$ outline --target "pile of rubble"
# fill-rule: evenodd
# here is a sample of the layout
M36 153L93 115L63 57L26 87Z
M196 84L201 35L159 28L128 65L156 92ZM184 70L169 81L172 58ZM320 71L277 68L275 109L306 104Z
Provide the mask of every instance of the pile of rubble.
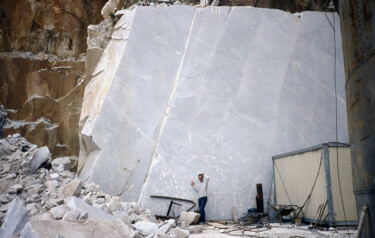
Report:
M180 238L189 236L190 232L201 232L196 229L190 231L177 227L178 223L173 219L165 221L156 221L150 211L140 208L135 202L124 202L118 197L113 197L101 191L98 185L81 181L77 178L75 171L77 162L74 158L66 157L51 159L51 155L47 147L40 148L30 143L18 134L0 140L0 222L1 226L0 237L10 237L20 235L24 237L108 237L108 233L113 237L176 237ZM197 220L197 215L189 213L182 213L182 220L185 227Z

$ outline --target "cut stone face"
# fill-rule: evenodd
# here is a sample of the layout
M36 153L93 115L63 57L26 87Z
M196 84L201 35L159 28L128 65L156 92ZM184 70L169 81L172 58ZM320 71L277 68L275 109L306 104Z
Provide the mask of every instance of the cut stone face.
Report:
M278 154L335 140L335 97L334 72L337 80L338 141L348 143L342 51L339 21L337 14L326 13L332 25L335 16L336 45L334 41L334 32L324 13L316 12L307 12L296 15L277 10L243 7L217 7L197 8L187 6L136 7L127 44L117 70L105 96L101 95L101 107L95 114L81 120L85 146L80 154L80 161L87 161L81 167L80 173L81 179L96 182L105 192L122 197L125 201L136 201L156 214L164 215L170 203L160 199L150 199L150 195L162 195L196 200L196 195L189 184L202 172L210 176L206 219L232 219L231 209L234 205L242 213L255 206L256 184L263 183L264 195L268 199L272 176L272 156ZM89 84L87 88L95 88Z

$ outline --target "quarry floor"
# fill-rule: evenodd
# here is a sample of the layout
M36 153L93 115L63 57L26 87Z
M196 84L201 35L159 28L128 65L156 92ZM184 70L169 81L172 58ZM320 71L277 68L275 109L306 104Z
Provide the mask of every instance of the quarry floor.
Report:
M353 227L348 229L346 228L331 228L328 230L314 230L308 229L308 225L294 226L296 225L287 224L271 223L271 228L257 228L254 226L239 226L229 225L230 229L219 229L209 225L203 225L202 233L196 234L192 234L188 237L197 238L211 238L240 237L275 237L279 238L302 237L357 237L357 230Z

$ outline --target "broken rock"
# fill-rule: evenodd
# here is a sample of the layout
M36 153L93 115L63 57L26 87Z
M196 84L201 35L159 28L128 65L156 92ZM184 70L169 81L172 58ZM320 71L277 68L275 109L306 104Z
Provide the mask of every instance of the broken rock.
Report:
M62 220L78 220L80 218L81 212L78 210L70 210L72 211L68 211L63 217Z
M54 219L58 219L56 220L62 219L65 214L69 211L69 207L67 206L57 206L59 207L55 207L50 210L51 214L53 215Z
M174 229L174 234L175 234L177 238L185 238L189 236L190 234L191 233L187 230L182 229L178 228Z
M82 200L78 198L74 197L71 197L67 205L71 208L75 209L79 209L87 212L88 214L88 218L91 219L99 219L110 220L110 221L118 219L116 217L103 211L100 209L88 204Z
M156 233L158 229L158 225L155 223L144 221L140 221L136 223L134 227L135 227L135 229L139 231L141 234L147 236Z
M23 188L22 185L18 184L14 184L16 185L11 186L8 191L8 193L13 194L15 194L23 190L21 189Z
M173 226L174 226L175 222L175 220L171 219L167 221L166 222L166 223L160 227L159 228L157 231L158 234L167 233L168 233Z
M16 197L12 202L4 220L4 221L0 230L0 237L9 237L12 235L16 235L20 233L28 221L28 215L27 211L24 206L25 201L22 199L18 197Z
M181 212L180 216L180 220L183 226L188 226L192 224L196 224L198 221L200 217L200 214L193 212Z
M50 155L50 152L47 146L44 146L44 147L37 149L35 153L32 157L31 159L24 170L25 173L33 173L47 160Z
M64 171L65 170L70 170L72 165L71 164L71 159L70 161L69 157L60 157L62 158L57 158L52 161L52 165L54 170L60 172Z
M74 180L64 186L64 187L62 191L62 195L63 193L66 197L75 196L79 196L81 192L82 186L82 181L78 180Z

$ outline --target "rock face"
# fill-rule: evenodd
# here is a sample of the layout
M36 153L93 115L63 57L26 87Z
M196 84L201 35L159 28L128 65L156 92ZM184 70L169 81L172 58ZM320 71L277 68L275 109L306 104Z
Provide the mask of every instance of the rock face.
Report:
M0 105L4 105L8 110L9 118L4 127L3 137L16 133L20 133L29 141L40 146L48 146L51 152L54 156L79 155L78 125L85 84L84 78L85 66L84 59L76 60L60 60L54 57L50 57L38 56L27 53L0 53L0 101Z
M140 200L141 204L156 213L165 213L168 204L148 197L153 194L195 199L195 194L190 187L190 181L203 171L211 177L208 194L209 198L206 209L208 219L231 219L231 208L235 204L240 213L255 205L254 195L256 183L263 183L264 191L269 191L272 169L271 157L277 154L335 140L335 126L334 59L337 64L338 120L338 139L342 142L348 142L341 41L339 25L336 30L336 59L334 55L333 30L324 13L310 12L294 15L282 11L256 8L224 7L197 8L185 6L164 7L137 7L132 17L130 33L125 48L120 48L123 57L111 58L110 74L114 76L101 81L92 80L87 87L81 120L80 178L98 183L104 191L127 200ZM328 19L338 22L338 15L327 13ZM125 28L115 34L128 33ZM98 71L103 71L99 62Z
M91 1L79 0L78 1L66 0L51 1L47 0L33 0L29 1L17 0L12 1L0 1L0 30L0 51L29 51L33 53L37 53L42 52L56 55L60 57L77 56L86 51L87 26L90 24L96 24L100 22L102 18L100 12L107 0L95 0Z

